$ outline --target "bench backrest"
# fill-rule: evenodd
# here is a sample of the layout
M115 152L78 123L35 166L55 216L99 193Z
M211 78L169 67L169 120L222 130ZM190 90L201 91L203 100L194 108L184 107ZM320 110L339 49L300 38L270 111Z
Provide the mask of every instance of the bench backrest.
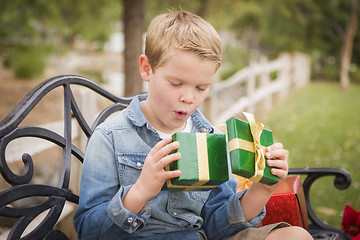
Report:
M72 142L72 123L75 119L78 123L83 133L89 138L92 134L94 129L110 115L125 108L131 100L131 98L121 98L114 95L92 82L84 78L77 76L68 75L56 77L43 82L31 91L0 124L0 172L9 187L0 191L0 216L11 219L17 219L6 238L11 239L19 239L23 237L29 239L68 239L66 235L58 230L54 230L54 226L57 222L64 207L66 201L77 204L79 199L78 195L72 192L69 188L71 169L71 161L78 161L82 163L84 158L84 153ZM40 138L50 142L62 148L62 159L56 159L61 167L58 185L54 186L34 183L29 182L34 179L34 162L31 155L22 152L23 169L23 173L16 173L8 164L5 151L9 143L16 139L25 137L31 137ZM64 131L63 135L57 133L49 129L43 127L29 126L19 126L24 119L45 96L53 90L63 87L64 110L63 111ZM72 86L78 85L89 89L107 99L111 101L111 105L100 112L92 124L88 123L85 119L81 109L80 109L74 96ZM23 236L25 230L38 215L45 212L47 216L30 232ZM18 200L35 197L40 198L42 201L33 206L24 206L18 207ZM49 160L55 157L49 155Z

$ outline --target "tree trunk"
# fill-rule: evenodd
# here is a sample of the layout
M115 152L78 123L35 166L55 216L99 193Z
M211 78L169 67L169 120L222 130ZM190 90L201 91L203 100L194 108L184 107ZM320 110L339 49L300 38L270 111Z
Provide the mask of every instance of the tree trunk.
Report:
M341 64L340 83L341 87L344 91L348 89L350 85L349 76L348 71L349 73L349 68L351 61L353 45L354 39L357 29L358 22L357 15L358 0L352 0L351 3L351 10L350 21L347 27L341 56Z
M125 77L125 96L132 96L142 92L142 81L141 77L139 73L139 65L138 67L139 57L142 52L142 36L144 32L144 0L123 0L124 18L124 28L125 44L124 55Z
M207 12L209 4L209 1L207 0L200 0L200 5L196 13L198 15L203 18L205 18L205 16Z

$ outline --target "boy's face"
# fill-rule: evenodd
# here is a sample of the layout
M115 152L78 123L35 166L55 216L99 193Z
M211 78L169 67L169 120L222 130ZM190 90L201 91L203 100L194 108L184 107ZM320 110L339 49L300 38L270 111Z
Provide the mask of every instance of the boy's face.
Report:
M159 131L171 134L183 130L187 120L196 109L202 104L206 97L210 88L212 80L216 72L217 64L215 61L203 60L194 54L178 50L173 50L172 55L166 63L159 67L153 72L146 56L142 55L140 58L140 71L143 79L149 83L149 95L147 99L142 105L142 109L145 115L152 126Z

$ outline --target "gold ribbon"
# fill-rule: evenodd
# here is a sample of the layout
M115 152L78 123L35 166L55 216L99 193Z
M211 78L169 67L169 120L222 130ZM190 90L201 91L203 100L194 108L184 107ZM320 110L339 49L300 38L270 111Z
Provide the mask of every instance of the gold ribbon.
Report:
M254 116L250 113L245 112L243 113L248 121L250 126L250 130L253 138L253 143L239 138L232 139L229 143L229 152L230 152L236 149L242 149L251 152L255 152L255 171L254 175L249 179L254 182L259 182L264 175L265 163L265 156L264 158L265 147L260 144L260 137L265 125L261 123L256 123Z
M172 184L170 178L166 181L168 189L169 188L185 188L184 191L191 191L195 189L199 189L212 188L218 187L215 185L210 185L202 186L210 180L209 171L208 153L207 150L207 142L206 133L196 133L196 142L197 152L198 168L198 172L199 180L195 183L191 185L176 185ZM166 171L170 171L170 168L168 164L165 168Z

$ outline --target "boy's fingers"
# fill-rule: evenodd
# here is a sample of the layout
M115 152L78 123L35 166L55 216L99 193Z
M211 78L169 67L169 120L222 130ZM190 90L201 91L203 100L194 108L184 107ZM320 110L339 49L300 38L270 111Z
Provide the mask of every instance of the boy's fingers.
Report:
M278 160L267 160L267 165L271 167L278 168L276 169L288 171L288 165L286 161Z
M284 178L282 179L286 178L286 177L288 173L287 171L281 169L273 168L272 170L271 168L271 173L274 175L279 177L280 178Z
M267 151L265 154L266 158L271 159L275 159L286 160L286 151L283 149L271 149L271 151Z
M172 142L168 144L163 147L156 153L154 157L156 158L155 161L156 162L157 162L168 155L169 154L174 150L176 150L179 146L179 142Z
M283 145L281 143L277 142L267 147L267 151L271 151L275 149L283 149Z
M174 177L179 177L181 175L181 171L179 170L175 170L173 171L166 171L164 175L165 178L167 179L176 178Z
M171 154L164 157L160 159L157 163L159 167L159 168L163 168L167 165L174 161L179 160L181 158L181 154L180 152L176 152L176 153Z
M150 151L148 155L152 156L154 155L161 149L172 141L172 138L171 137L163 139L156 144Z
M157 162L158 161L162 158L167 155L172 151L178 148L179 147L179 143L177 142L171 142L172 140L172 138L166 138L168 139L164 139L157 143L149 153L148 156L149 157L154 159L153 161Z

